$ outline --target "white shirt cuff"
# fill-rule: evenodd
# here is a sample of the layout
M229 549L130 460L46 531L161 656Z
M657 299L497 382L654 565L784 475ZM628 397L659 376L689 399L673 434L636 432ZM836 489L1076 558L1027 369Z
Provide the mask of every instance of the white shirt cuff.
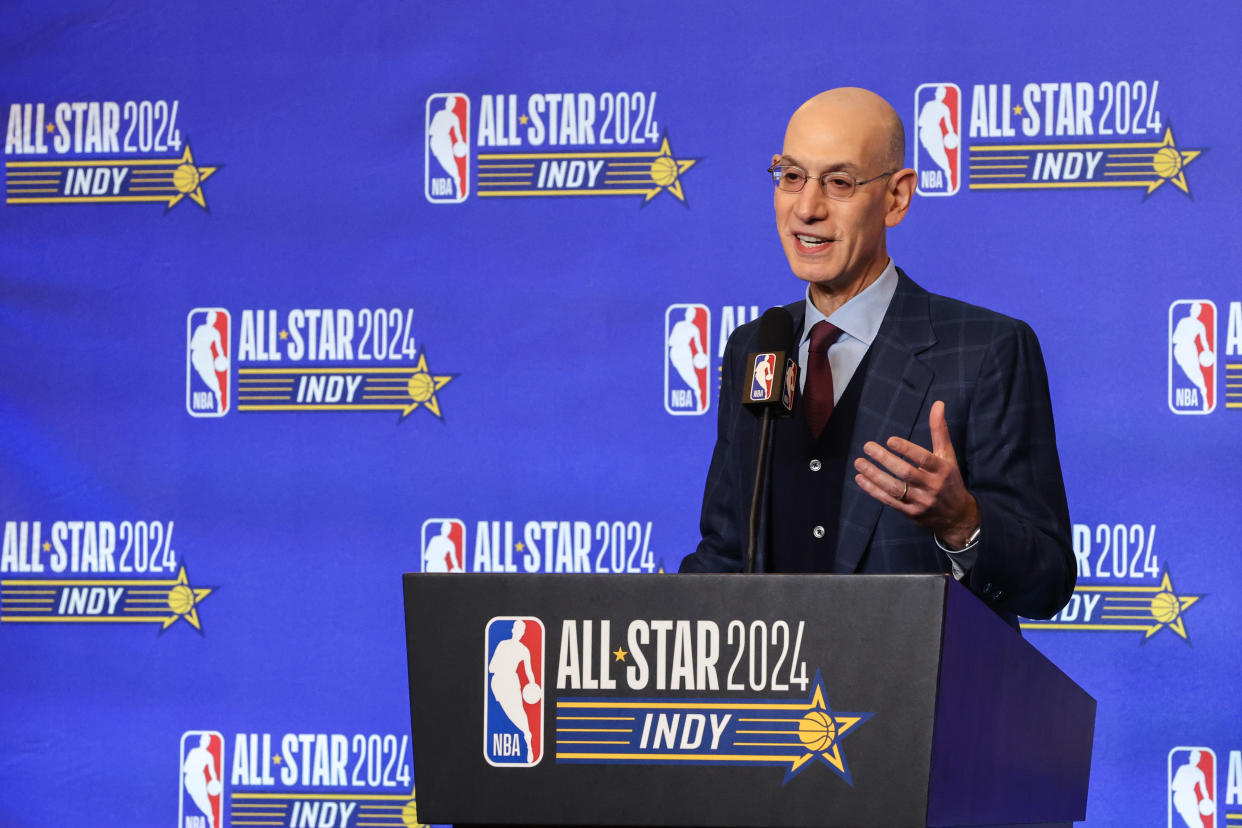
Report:
M938 547L948 555L954 578L961 582L977 560L979 538L960 550L949 549L933 532L933 537Z

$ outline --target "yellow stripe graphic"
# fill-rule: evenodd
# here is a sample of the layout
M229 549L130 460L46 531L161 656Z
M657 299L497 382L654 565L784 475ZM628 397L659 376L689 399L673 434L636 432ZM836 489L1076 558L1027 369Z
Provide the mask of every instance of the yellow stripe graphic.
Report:
M615 753L571 753L557 751L556 759L620 759L689 761L738 762L768 762L787 763L797 757L788 755L695 755L636 753L631 754Z

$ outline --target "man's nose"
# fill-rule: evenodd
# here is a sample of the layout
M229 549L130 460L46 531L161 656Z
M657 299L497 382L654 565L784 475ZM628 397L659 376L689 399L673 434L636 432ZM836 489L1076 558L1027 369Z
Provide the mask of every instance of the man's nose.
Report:
M803 188L797 195L795 210L798 218L804 222L808 221L823 220L828 214L830 199L825 195L818 179L808 179Z

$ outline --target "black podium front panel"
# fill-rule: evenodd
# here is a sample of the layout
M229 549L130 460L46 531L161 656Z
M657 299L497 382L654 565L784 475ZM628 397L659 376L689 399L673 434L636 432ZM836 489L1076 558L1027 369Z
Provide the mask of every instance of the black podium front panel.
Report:
M946 593L946 580L936 576L852 576L841 578L793 576L552 576L407 575L405 581L415 763L421 821L431 822L588 825L787 825L912 826L925 824L939 653Z

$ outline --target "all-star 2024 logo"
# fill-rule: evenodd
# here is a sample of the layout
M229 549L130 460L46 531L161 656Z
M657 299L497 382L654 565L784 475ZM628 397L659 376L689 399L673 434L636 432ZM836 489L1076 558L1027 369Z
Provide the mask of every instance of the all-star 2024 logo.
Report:
M162 203L166 213L187 198L205 211L209 208L203 184L223 167L220 163L198 161L179 125L180 101L160 99L134 101L13 102L9 105L5 137L5 203L11 205L111 204Z
M54 520L6 520L3 525L3 543L0 561L0 624L90 624L114 627L118 624L153 624L161 633L181 621L202 633L204 628L198 607L218 589L190 579L185 561L174 548L174 520Z
M414 340L412 308L343 308L243 309L236 313L222 307L198 307L188 312L186 326L186 410L192 417L219 418L230 412L396 412L398 424L419 410L444 421L439 393L458 375L432 371L425 347Z
M317 828L406 828L422 826L417 817L415 794L412 782L410 741L408 733L319 732L309 729L281 733L259 730L233 733L231 737L216 730L194 729L183 732L180 740L178 828L220 828L250 825L310 826Z
M969 191L1140 188L1146 198L1167 184L1190 197L1191 189L1185 170L1207 150L1178 143L1172 124L1159 109L1160 80L1091 81L972 84L966 94L955 82L924 83L915 89L913 161L918 176L917 193L930 197L957 194L964 183Z
M1207 595L1176 587L1167 561L1162 568L1155 552L1156 524L1126 523L1105 524L1074 524L1072 533L1078 580L1069 604L1047 621L1022 621L1022 629L1141 634L1138 643L1145 643L1164 630L1188 643L1191 639L1185 615Z
M597 691L600 695L558 695L555 701L555 759L556 763L737 766L771 766L785 769L782 785L815 763L827 766L849 786L854 781L842 742L876 714L872 712L842 712L831 707L822 673L817 669L813 681L808 681L806 660L801 656L805 620L771 622L771 639L766 622L751 622L765 641L793 642L790 660L780 660L770 676L751 673L749 682L717 674L716 659L693 666L687 656L696 640L700 647L732 649L740 656L747 644L721 635L721 629L745 624L738 619L723 625L711 620L632 620L614 627L625 632L614 637L612 619L564 619L554 675L556 691ZM721 652L720 664L730 664L727 652ZM791 691L808 694L804 696L779 695ZM721 693L747 693L743 699Z
M576 573L653 573L658 569L652 542L653 522L649 520L573 520L562 516L554 519L498 520L481 519L468 522L458 517L434 517L424 520L421 527L421 572Z
M668 130L656 119L657 91L605 92L486 93L472 97L462 92L433 93L425 101L424 167L426 200L435 204L456 204L471 198L514 198L559 196L630 197L645 205L663 193L687 204L682 178L702 159L674 153Z

